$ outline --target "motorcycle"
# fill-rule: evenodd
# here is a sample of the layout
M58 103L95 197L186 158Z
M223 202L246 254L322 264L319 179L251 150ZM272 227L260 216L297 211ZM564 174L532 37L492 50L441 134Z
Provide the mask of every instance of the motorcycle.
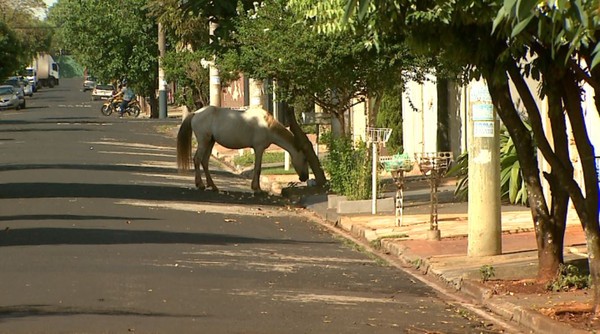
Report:
M119 96L120 97L112 97L103 104L101 108L101 113L106 116L108 116L115 112L119 111L120 105L123 99ZM140 113L140 108L139 103L137 99L133 99L128 105L123 113L133 117L138 117Z

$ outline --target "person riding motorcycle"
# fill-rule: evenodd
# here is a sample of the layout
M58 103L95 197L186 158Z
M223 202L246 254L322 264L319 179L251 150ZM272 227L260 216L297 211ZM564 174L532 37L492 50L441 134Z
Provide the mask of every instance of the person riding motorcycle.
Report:
M135 94L132 89L127 86L127 81L123 80L120 91L114 95L115 98L122 95L123 100L122 100L119 111L119 117L122 117L127 107L131 101L135 98Z

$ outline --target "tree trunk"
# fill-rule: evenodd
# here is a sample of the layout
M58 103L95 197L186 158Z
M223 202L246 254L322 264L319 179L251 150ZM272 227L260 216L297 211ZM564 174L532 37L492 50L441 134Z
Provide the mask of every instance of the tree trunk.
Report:
M528 193L528 202L530 206L536 237L538 252L538 282L548 282L557 276L559 266L563 261L563 245L565 221L555 220L550 213L543 193L543 189L540 178L540 172L536 160L530 158L535 156L535 149L530 132L525 126L514 106L511 96L507 78L501 82L488 78L488 83L492 82L490 86L490 91L500 117L507 128L514 143L521 168L523 180L526 184ZM528 112L531 108L537 112L537 107L520 73L515 67L517 77L510 73Z
M437 111L438 124L437 131L437 151L451 151L450 139L449 134L449 128L450 114L448 111L448 80L439 78L437 81L436 88L437 86Z
M588 260L593 288L595 314L600 315L600 233L598 209L598 183L594 155L594 148L589 139L581 105L579 83L572 73L567 73L561 82L565 93L565 105L573 133L583 172L585 192L584 196L579 185L571 178L569 180L565 172L560 174L559 182L567 189L572 200L586 235L586 242L588 250Z
M339 113L335 112L336 113L331 113L333 117L332 118L332 122L331 126L332 130L332 135L336 138L345 137L346 133L345 128L346 130L345 119L343 113ZM337 124L334 123L337 122Z
M159 116L158 100L155 95L156 94L150 94L149 97L149 102L151 109L150 118L158 118Z
M286 115L290 125L290 129L296 139L299 143L303 152L305 153L307 160L312 171L315 176L315 180L318 186L323 187L326 183L326 178L318 157L315 152L312 144L297 122L293 108L284 108L286 111Z
M566 228L566 221L568 209L569 197L567 192L562 189L557 181L557 173L554 168L550 173L543 173L549 184L551 197L552 198L550 212L553 227L545 232L540 241L547 243L546 248L551 248L560 258L560 263L564 262L563 254L564 244L564 236ZM549 116L551 123L552 133L554 144L554 150L561 161L569 161L569 156L568 139L566 133L564 114L562 110L561 98L555 92L547 96L548 100ZM543 266L540 262L539 276L551 277L555 277L559 269L554 266Z
M383 95L381 94L379 95L374 95L371 99L367 100L369 101L368 124L368 126L375 127L376 127L378 114L379 111L382 103Z

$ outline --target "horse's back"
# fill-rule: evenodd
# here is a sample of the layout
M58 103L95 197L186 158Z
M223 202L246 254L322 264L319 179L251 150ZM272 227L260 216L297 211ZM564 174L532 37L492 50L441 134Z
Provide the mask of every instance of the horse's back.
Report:
M273 117L266 111L260 108L251 108L244 111L227 108L211 106L208 106L196 111L194 118L194 132L201 138L211 138L221 145L233 149L270 145L269 127Z

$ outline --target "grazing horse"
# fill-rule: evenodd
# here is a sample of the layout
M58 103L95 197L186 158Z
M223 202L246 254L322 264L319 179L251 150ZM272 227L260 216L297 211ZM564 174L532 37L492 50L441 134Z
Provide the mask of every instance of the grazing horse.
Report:
M177 137L177 163L180 171L186 170L190 167L192 143L191 138L193 132L197 140L198 146L193 159L195 171L195 182L198 189L205 189L198 166L202 165L205 174L207 187L217 192L218 190L209 173L208 163L215 142L230 149L237 149L250 147L254 149L255 155L255 162L251 188L255 192L260 192L260 177L263 152L272 144L279 146L290 153L293 166L301 181L306 181L308 177L308 163L292 133L276 120L266 111L258 107L253 107L245 111L241 111L211 106L207 106L187 116L181 124Z

